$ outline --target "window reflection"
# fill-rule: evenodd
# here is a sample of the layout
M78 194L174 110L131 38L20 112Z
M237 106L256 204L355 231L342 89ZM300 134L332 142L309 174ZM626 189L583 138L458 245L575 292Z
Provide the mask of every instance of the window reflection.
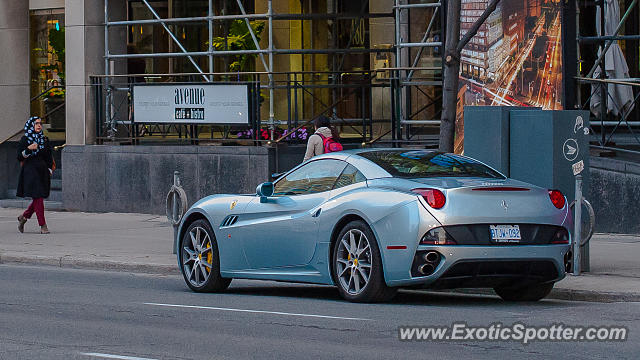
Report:
M161 24L138 24L129 26L127 43L128 53L138 53L143 54L181 52L180 48L170 36ZM185 49L190 52L203 52L208 50L208 42L209 30L207 21L196 21L198 22L168 23L168 27ZM209 0L165 0L163 1L148 1L156 13L162 18L178 18L201 17L207 16L209 11ZM146 57L145 61L144 72L148 74L185 73L193 73L197 71L187 57L163 58L156 58ZM128 0L128 20L141 20L154 19L153 14L141 0ZM240 10L235 0L213 0L214 15L222 15L241 14ZM213 27L213 37L223 37L228 33L233 20L216 20ZM222 57L214 57L214 71L225 71L231 61ZM205 56L195 56L194 60L203 71L209 71L209 59ZM247 13L252 13L254 9L254 0L242 0L243 6ZM136 65L134 69L139 69L141 65ZM128 73L133 73L130 68Z
M30 76L31 80L30 89L31 98L35 100L31 101L31 114L40 116L44 119L49 131L58 131L64 139L65 117L64 100L65 94L64 87L65 73L64 9L48 9L30 11Z
M327 159L325 160L319 160L308 163L274 184L274 196L295 195L301 195L328 191L332 189L338 177L347 164L338 160Z

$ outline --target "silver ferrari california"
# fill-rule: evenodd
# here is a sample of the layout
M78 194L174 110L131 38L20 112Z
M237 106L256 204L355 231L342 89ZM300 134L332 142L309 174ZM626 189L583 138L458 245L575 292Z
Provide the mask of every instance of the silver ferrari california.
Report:
M182 218L178 233L178 263L187 285L196 292L222 291L227 288L233 278L272 280L336 285L342 297L350 301L362 302L383 301L392 298L398 288L493 288L502 299L513 301L536 301L548 295L555 283L563 278L570 259L569 248L572 219L566 199L562 193L508 178L481 162L464 156L425 150L389 149L366 149L331 153L315 157L270 182L259 185L256 194L240 195L211 195L195 203Z

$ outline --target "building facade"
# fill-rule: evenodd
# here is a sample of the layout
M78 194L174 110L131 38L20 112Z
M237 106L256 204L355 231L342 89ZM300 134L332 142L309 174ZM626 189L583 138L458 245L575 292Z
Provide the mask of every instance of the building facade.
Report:
M214 0L210 1L164 0L144 2L137 0L48 0L10 1L0 1L0 16L4 15L1 30L14 51L4 58L8 71L0 75L5 96L0 101L11 106L11 115L0 119L3 128L18 131L28 113L42 115L52 136L69 144L86 145L100 142L102 104L96 102L96 83L109 76L140 74L149 75L127 78L125 82L168 81L151 75L237 72L272 72L270 76L263 74L256 79L263 85L275 81L272 101L265 89L261 92L261 119L275 118L277 124L291 126L291 119L309 120L331 107L335 108L329 115L343 119L389 119L391 115L391 95L376 85L387 86L389 73L373 74L376 69L395 66L394 42L397 33L392 0L322 0L318 1L278 0ZM274 50L271 60L266 53L222 56L181 56L180 51L193 52L247 50L268 51L270 44ZM440 54L425 50L417 62L427 68L440 64ZM250 20L257 25L256 34L233 33L243 26L242 13L253 15ZM422 25L434 10L426 8L414 21ZM401 25L408 37L415 38L422 34L411 34L408 22ZM417 54L417 49L408 49L405 65ZM229 18L213 21L209 31L207 15ZM127 112L119 109L118 120L127 121ZM435 116L437 108L420 113L426 117ZM347 92L367 82L366 90ZM125 95L121 95L108 106L119 107L116 103ZM255 47L252 40L255 34L260 46ZM272 21L265 16L270 10L273 15ZM3 130L3 135L9 137L11 130ZM170 19L165 25L156 19ZM415 31L424 31L421 25ZM433 95L433 89L424 91ZM209 15L209 2L213 11Z
M141 211L159 206L143 187L124 195L130 188L126 173L137 183L155 182L158 177L170 181L173 167L182 168L189 157L203 141L215 145L244 144L236 134L252 126L267 133L266 139L251 134L252 145L284 138L283 132L306 124L308 132L314 132L310 121L322 114L331 117L342 132L343 142L358 146L364 142L391 138L402 121L420 120L410 129L421 136L424 123L429 123L429 131L436 132L432 125L439 115L441 87L441 12L436 16L439 1L424 2L424 7L398 10L393 5L408 5L407 0L88 0L0 0L0 43L12 50L1 57L0 88L0 142L3 151L20 138L25 120L31 115L43 116L47 136L58 145L67 145L64 151L56 152L61 162L65 209ZM170 83L201 83L210 81L256 83L258 87L258 125L237 126L145 125L134 123L133 87L143 84ZM15 189L15 182L7 177L15 171L10 148L0 158L10 169L0 172L0 200ZM182 145L185 155L165 161L161 155L176 149L152 149L158 142ZM402 70L416 85L392 85L400 70L388 70L399 66L416 67L416 71ZM122 208L106 198L134 199L139 208ZM276 170L284 170L300 161L294 153L289 160L277 160ZM203 159L219 162L230 152L210 150ZM264 174L246 174L251 179L267 177L266 166L252 163L244 169L263 169ZM423 50L411 45L398 52L394 47L396 42L429 44ZM96 182L101 184L95 192L104 194L103 200L89 201L90 189ZM305 139L297 138L290 142L292 151L304 147ZM149 145L142 157L139 150L121 145ZM121 169L137 169L132 161L142 164L141 173ZM252 149L242 156L258 161ZM246 183L240 191L249 191L256 185ZM411 132L396 131L402 136L413 136ZM87 180L79 179L77 174L86 174ZM110 150L93 145L111 145ZM425 36L425 25L430 23L429 32ZM402 110L395 115L394 106Z
M500 4L496 9L480 27L477 33L463 50L461 56L461 71L463 75L483 81L489 78L493 78L504 57L503 42L502 10ZM461 6L461 15L460 36L462 37L473 25L480 17L488 5L489 0L463 0Z

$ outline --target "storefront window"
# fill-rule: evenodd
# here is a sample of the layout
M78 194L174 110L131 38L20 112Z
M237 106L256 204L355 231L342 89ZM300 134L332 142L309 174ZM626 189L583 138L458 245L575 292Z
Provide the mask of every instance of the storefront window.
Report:
M31 113L43 117L51 132L60 132L64 135L65 121L65 112L64 103L65 91L64 87L65 81L65 45L64 22L64 9L32 10L30 16L30 46L31 54L30 58L31 86Z
M161 24L143 24L128 26L128 53L160 53L181 52L180 48L170 36ZM148 1L155 12L162 18L182 18L207 16L209 9L209 0L165 0L163 1ZM190 52L200 52L208 50L208 42L209 30L207 21L199 21L197 22L171 23L167 25L172 32L186 50ZM193 73L197 72L189 59L185 57L176 57L172 58L145 58L144 73ZM128 0L128 20L139 20L154 19L153 15L146 5L141 0ZM228 0L215 0L213 3L215 15L232 14L241 14L236 1ZM229 30L232 20L214 22L213 37L223 37ZM198 56L193 59L203 71L209 71L208 56ZM217 56L214 65L215 71L224 71L230 61ZM128 73L139 73L142 68L141 64L130 61ZM246 12L251 13L254 9L252 0L245 0L243 5ZM132 71L132 67L137 71Z

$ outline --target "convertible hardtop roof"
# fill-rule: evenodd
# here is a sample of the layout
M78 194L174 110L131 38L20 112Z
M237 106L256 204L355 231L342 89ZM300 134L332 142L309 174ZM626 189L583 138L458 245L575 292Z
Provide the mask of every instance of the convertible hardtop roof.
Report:
M352 149L341 151L340 153L351 155L357 155L370 152L408 152L413 151L436 152L440 152L436 149L420 149L398 148L369 148L365 149Z

